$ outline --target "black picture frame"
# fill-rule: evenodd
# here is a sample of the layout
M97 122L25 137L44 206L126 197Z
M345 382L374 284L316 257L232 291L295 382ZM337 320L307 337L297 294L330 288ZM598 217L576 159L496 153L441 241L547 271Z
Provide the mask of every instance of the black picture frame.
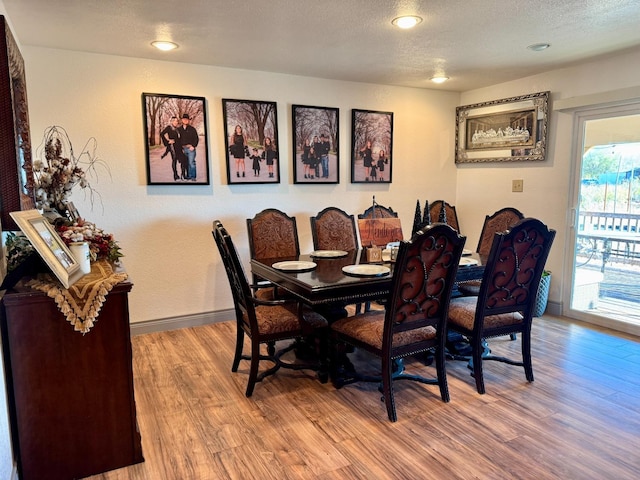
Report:
M227 166L227 184L251 184L280 183L280 152L278 137L277 106L276 102L232 99L222 99L224 131L225 135L225 154ZM272 148L266 149L267 138L271 143ZM238 126L242 134L235 137Z
M142 93L146 156L147 185L210 185L208 150L206 102L205 97L152 93ZM174 124L173 117L177 120L178 131L182 131L184 123L183 117L188 117L188 125L194 128L197 134L197 145L192 149L187 147L188 151L195 152L195 164L183 153L184 149L176 149L173 145L180 140L172 139L172 134L164 131ZM193 137L192 130L188 129L183 138Z
M339 133L339 108L298 105L292 105L293 161L294 184L336 184L340 182ZM318 146L313 145L317 142ZM326 158L322 158L326 154Z
M352 134L351 157L351 183L392 183L393 148L393 112L352 109ZM383 152L383 158L380 157Z

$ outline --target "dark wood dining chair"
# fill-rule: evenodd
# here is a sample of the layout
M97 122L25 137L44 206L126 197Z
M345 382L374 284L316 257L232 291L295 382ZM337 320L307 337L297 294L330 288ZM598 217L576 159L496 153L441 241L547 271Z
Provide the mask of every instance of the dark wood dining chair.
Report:
M354 216L348 214L344 211L336 207L327 207L321 211L315 216L310 217L313 246L315 250L339 250L348 251L357 250L359 247Z
M518 210L512 207L505 207L495 212L491 215L486 215L483 225L476 251L480 256L482 264L486 263L491 248L495 233L505 231L523 219L524 215ZM479 295L481 280L470 280L458 283L458 290L464 295Z
M321 211L315 216L310 217L313 244L314 250L334 250L353 251L358 249L359 245L354 216L348 214L344 211L336 207L327 207ZM362 302L355 304L355 312L359 314L362 309ZM365 302L365 311L370 310L370 302Z
M441 222L449 225L460 233L460 229L457 214L455 206L448 203L443 200L437 200L429 205L429 217L431 223ZM446 216L444 223L443 221L443 216ZM443 210L443 204L444 206L444 213Z
M478 296L465 296L452 299L449 310L449 329L459 333L468 338L472 348L472 360L471 365L478 392L484 395L483 360L493 360L524 367L526 379L530 382L534 380L531 357L531 333L532 315L535 305L538 286L556 232L550 229L539 220L530 217L522 220L505 232L495 233ZM521 332L522 361L517 361L503 357L491 355L483 339Z
M250 255L252 259L286 258L297 259L300 253L299 242L297 230L296 219L275 208L269 208L258 213L251 219L246 219L248 234ZM255 287L263 290L258 294L263 298L276 297L284 293L280 290L264 290L270 287L269 283L253 275L253 283Z
M401 241L393 275L392 285L385 311L374 311L341 319L331 325L332 344L344 342L377 355L381 359L382 389L389 420L397 421L393 386L394 381L406 379L439 386L441 398L445 402L449 401L445 364L446 325L451 291L464 244L466 239L447 225L437 224L419 231L408 241ZM400 370L394 371L394 364L403 365L398 359L435 349L436 378L427 378L417 375L409 375Z
M217 219L213 224L213 235L222 259L233 297L236 316L236 343L232 371L236 373L241 360L250 360L250 368L246 396L251 397L256 383L273 374L280 368L286 368L298 370L311 369L326 373L326 367L321 360L316 363L288 363L281 360L281 356L294 348L294 342L276 352L275 345L277 341L299 338L320 332L319 338L326 338L327 320L322 316L291 299L265 300L255 297L248 283L236 249L229 234ZM251 350L249 355L243 355L244 339L245 334L251 339ZM273 363L271 367L259 373L259 363L263 360ZM261 344L267 344L267 355L261 354ZM318 359L326 358L326 352L321 352L319 343Z
M285 213L275 208L269 208L258 213L251 219L247 219L250 252L251 258L261 259L270 258L275 258L298 257L300 252L296 221L295 217L291 217Z

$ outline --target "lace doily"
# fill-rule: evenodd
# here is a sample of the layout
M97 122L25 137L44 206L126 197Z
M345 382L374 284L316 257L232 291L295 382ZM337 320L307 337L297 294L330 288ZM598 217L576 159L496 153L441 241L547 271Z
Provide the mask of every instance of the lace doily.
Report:
M61 312L65 315L67 321L71 323L76 331L86 334L94 325L107 295L115 285L127 279L128 275L124 272L116 273L109 262L105 260L99 260L91 263L91 273L81 278L67 290L50 274L44 273L26 283L30 287L46 293L49 297L53 298Z

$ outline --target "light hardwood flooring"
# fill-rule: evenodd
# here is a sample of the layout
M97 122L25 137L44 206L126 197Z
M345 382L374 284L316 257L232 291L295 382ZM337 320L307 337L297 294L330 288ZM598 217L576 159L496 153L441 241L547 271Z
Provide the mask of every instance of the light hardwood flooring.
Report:
M248 362L242 362L238 373L230 372L236 328L232 321L192 328L137 336L132 339L133 349L135 394L145 462L92 477L99 480L326 479L640 479L640 339L545 316L534 320L532 347L535 381L527 384L522 368L494 362L485 362L486 395L478 394L465 362L449 361L447 366L451 403L442 403L437 387L404 381L395 383L398 423L390 423L375 384L355 384L336 390L329 384L319 384L312 372L281 370L257 385L252 398L245 398ZM510 341L506 336L489 342L494 352L519 356L520 340ZM408 361L407 370L434 371L417 361ZM353 363L371 362L373 358L363 357Z

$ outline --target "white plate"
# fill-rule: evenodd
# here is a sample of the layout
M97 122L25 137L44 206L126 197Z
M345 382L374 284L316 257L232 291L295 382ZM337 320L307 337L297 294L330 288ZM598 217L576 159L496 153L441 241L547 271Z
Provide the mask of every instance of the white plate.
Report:
M277 262L271 265L273 268L284 271L296 272L312 270L316 268L317 264L313 262L305 261L283 261L281 262Z
M473 252L471 250L467 249L463 249L462 254L462 256L467 256L472 255Z
M315 250L310 255L311 257L324 258L337 258L346 256L348 253L347 251L337 250Z
M342 267L342 271L348 275L363 276L382 276L390 274L390 268L385 266L380 265L368 264L358 264L356 265L349 265Z
M459 264L461 266L467 266L478 265L478 263L479 263L477 259L469 258L461 258Z

